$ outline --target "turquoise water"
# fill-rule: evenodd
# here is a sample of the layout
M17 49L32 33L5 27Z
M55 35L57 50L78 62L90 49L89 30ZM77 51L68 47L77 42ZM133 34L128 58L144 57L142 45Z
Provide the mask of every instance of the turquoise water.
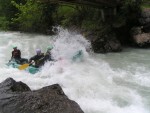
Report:
M57 83L61 85L65 93L70 99L74 100L78 103L85 113L150 113L150 107L149 109L150 101L150 58L149 60L150 53L150 49L140 49L126 48L120 53L97 54L85 52L90 48L90 44L83 36L76 34L69 33L67 30L61 30L58 35L53 37L49 36L25 34L16 32L0 32L0 83L4 80L9 77L11 77L18 81L22 81L28 85L34 90L41 88L45 86ZM22 52L22 57L29 58L35 54L35 49L40 47L44 53L46 48L49 44L53 44L54 48L52 52L53 57L58 61L54 63L48 62L42 67L41 71L33 75L24 71L22 71L13 68L9 68L5 65L10 58L13 44L17 45ZM72 56L79 50L82 50L84 55L82 59L78 61L74 62L71 60Z

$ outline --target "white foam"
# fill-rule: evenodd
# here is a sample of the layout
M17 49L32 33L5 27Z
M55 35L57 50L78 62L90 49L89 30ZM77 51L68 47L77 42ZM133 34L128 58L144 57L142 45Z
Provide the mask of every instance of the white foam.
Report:
M11 77L18 81L22 81L30 86L33 90L41 88L56 83L60 84L64 91L67 96L71 99L75 100L81 107L85 113L150 113L149 104L150 104L149 97L150 92L148 90L150 86L149 70L150 65L144 62L138 62L140 58L136 55L142 51L132 50L136 53L131 54L131 49L127 49L125 52L116 54L105 54L107 55L99 54L95 54L91 55L85 50L90 48L90 43L82 36L78 34L73 34L68 32L68 30L63 30L61 27L58 35L54 37L51 37L39 35L34 35L6 32L0 32L0 41L7 40L5 46L2 43L0 46L0 83L4 80L9 77ZM52 55L58 62L48 62L42 67L41 71L33 75L23 71L17 69L9 68L5 65L10 58L12 47L14 43L22 50L22 57L29 58L35 54L34 50L37 48L41 48L44 53L47 47L50 43L55 47L52 51ZM72 57L78 50L82 50L84 55L83 60L78 62L72 62L71 59ZM145 56L147 60L148 55L145 55ZM61 56L62 60L58 60ZM146 50L145 54L148 52ZM143 88L143 90L140 89Z

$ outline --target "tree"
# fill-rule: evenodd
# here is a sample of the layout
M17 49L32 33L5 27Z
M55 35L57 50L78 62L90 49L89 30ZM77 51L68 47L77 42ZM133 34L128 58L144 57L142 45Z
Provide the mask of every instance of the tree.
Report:
M0 24L1 26L0 26L2 29L5 28L13 30L11 29L16 30L17 30L18 26L17 24L12 23L11 19L16 17L16 13L18 13L18 9L14 6L13 5L11 2L11 0L0 0L0 15L1 19L0 20ZM25 0L15 0L15 2L19 4L20 3L25 3ZM1 27L2 25L4 27Z
M19 24L19 29L23 31L32 32L46 32L46 30L50 28L53 24L54 23L52 18L52 14L55 9L56 5L50 4L43 4L38 2L34 0L27 0L25 4L19 4L14 1L12 1L12 3L20 12L17 14L15 15L18 17L14 18L13 17L13 22Z

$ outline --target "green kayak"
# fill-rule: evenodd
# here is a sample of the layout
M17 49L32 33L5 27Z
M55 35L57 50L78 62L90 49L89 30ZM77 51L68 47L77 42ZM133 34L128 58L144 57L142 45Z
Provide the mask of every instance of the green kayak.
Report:
M39 70L40 69L32 66L29 66L24 70L32 74L34 74L38 72ZM17 62L13 61L11 61L6 64L6 65L10 67L16 68L20 68L18 67L21 66L21 64L17 64Z

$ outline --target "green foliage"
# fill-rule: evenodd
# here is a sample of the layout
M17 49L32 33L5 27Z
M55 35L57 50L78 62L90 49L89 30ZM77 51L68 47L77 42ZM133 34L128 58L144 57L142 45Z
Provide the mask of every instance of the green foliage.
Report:
M8 30L9 21L7 21L5 17L0 17L0 30Z
M52 17L52 16L55 11L57 7L58 6L54 4L50 4L46 3L44 4L37 2L39 1L31 0L0 0L0 29L17 30L25 31L30 32L46 32L47 29L51 29L51 26L55 23L53 18Z
M85 16L82 18L82 28L84 29L93 31L94 30L100 30L102 25L102 22L100 9L86 8L81 9L83 10L81 14L87 13L85 14L87 15L83 15Z
M54 22L52 18L53 12L55 12L56 6L57 5L51 4L42 4L34 0L26 0L26 3L24 4L19 4L14 1L12 1L12 3L19 11L20 12L16 14L16 18L14 18L12 19L13 23L18 23L19 25L19 30L30 32L46 32L46 30L50 29L50 28L53 24Z
M87 30L91 30L91 31L100 29L100 27L96 22L92 21L88 20L90 21L84 20L82 24L82 28Z
M51 4L45 3L47 4L43 4L41 5L42 9L41 22L41 26L40 24L42 31L43 29L47 30L51 30L53 28L51 27L57 24L57 23L53 16L56 12L58 6L56 5L58 4Z
M90 8L86 6L87 7L70 5L69 6L67 5L62 5L64 6L59 6L57 12L54 17L55 17L58 22L60 22L59 24L65 27L71 26L75 26L79 27L83 29L90 30L94 30L99 29L100 24L101 26L101 21L100 16L101 14L99 9Z
M65 5L63 6L59 6L56 13L52 15L54 16L53 17L57 22L57 24L61 24L63 26L67 26L73 23L72 22L72 21L77 13L76 8L75 10L76 7L72 5L69 6Z
M141 12L141 8L142 0L124 0L123 3L123 5L120 9L117 16L118 16L125 19L125 24L132 27L133 26L138 25L138 18Z
M16 18L12 18L12 21L15 23L19 23L20 30L27 31L31 31L33 27L34 26L39 25L37 24L41 22L40 21L42 13L40 5L36 2L35 2L32 0L27 0L25 4L18 4L14 1L12 1L12 3L20 12L21 13L17 13L16 16L17 16Z
M142 9L146 8L150 8L150 1L148 0L143 0L142 5Z
M15 15L18 11L18 9L14 7L11 3L11 0L0 0L0 15L1 21L0 22L1 26L6 26L1 28L4 28L4 31L6 27L9 29L13 28L14 29L18 28L17 27L17 25L12 23L11 24L11 19L15 17ZM20 3L20 2L24 3L24 0L14 0L18 3Z
M128 14L134 12L141 10L140 9L141 4L142 4L141 0L125 0L123 3L122 11L125 11L124 14Z
M149 8L150 8L150 5L148 4L143 4L142 7L142 9Z
M113 23L114 27L119 27L124 25L128 25L132 26L136 24L137 24L137 18L140 12L141 2L142 4L141 0L124 0L122 1L122 5L118 10L117 14L115 18L110 18L110 19L106 17L105 19L109 19L110 21L106 20L106 23L103 22L101 16L101 10L97 8L93 8L88 6L84 6L80 5L80 6L64 4L59 5L59 6L55 4L41 3L36 0L4 0L0 0L0 28L3 29L19 30L23 31L32 32L46 32L46 30L51 30L51 26L56 25L61 25L65 27L76 26L85 30L92 31L106 31L108 30L103 30L105 26L106 26ZM150 0L144 0L147 2ZM105 28L108 29L108 27Z

